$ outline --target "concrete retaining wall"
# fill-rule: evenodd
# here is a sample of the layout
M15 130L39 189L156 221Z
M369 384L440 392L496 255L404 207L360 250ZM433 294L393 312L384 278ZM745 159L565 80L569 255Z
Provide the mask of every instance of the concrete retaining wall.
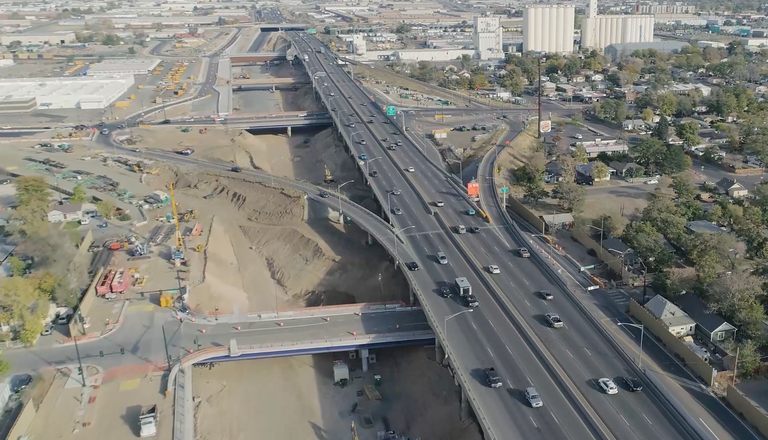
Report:
M733 386L729 385L726 392L726 399L731 406L756 428L763 436L768 437L768 413L760 406L748 398L741 392Z
M16 440L23 437L28 431L33 421L36 414L36 410L35 406L31 400L27 400L12 427L6 439L11 440Z
M545 225L542 219L541 219L513 196L508 196L506 201L507 209L520 217L530 224L538 231L543 231Z
M598 258L606 264L612 270L617 274L621 274L623 279L623 265L621 260L600 246L600 244L593 239L584 231L578 228L574 228L572 231L572 236L580 243L584 246L595 251Z
M79 310L84 319L87 318L96 296L95 288L104 271L104 268L100 268L95 275L80 303L77 310ZM83 326L78 322L76 318L72 318L69 325L70 337L83 336L87 333L83 333Z
M708 386L712 387L716 373L715 369L702 359L680 340L667 330L664 324L648 312L645 308L635 301L631 299L629 310L631 315L637 319L653 334L660 339L663 344L673 353L678 357L683 359L687 366L693 370L704 382Z

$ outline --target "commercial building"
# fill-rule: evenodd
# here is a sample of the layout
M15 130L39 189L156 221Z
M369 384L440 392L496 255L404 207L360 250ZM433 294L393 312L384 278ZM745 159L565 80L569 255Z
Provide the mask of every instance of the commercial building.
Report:
M475 50L453 49L444 50L424 49L412 49L410 50L404 50L394 51L391 56L394 58L404 62L431 61L431 62L452 61L461 58L461 56L466 54L471 56L475 55ZM368 54L368 59L376 59L371 57L371 53Z
M597 15L597 0L590 0L587 17L583 19L581 47L602 51L611 44L653 42L654 17L649 15Z
M502 41L503 37L503 30L499 21L499 17L482 17L476 16L474 19L474 26L473 41L478 57L482 60L504 57Z
M660 14L696 14L696 6L678 3L665 3L661 4L653 3L648 3L636 4L632 9L632 13L637 14L647 14L651 15Z
M527 7L523 14L523 52L531 51L562 54L573 52L575 12L575 5L537 5Z
M606 47L605 46L604 55L612 61L616 61L624 56L630 56L634 51L652 49L660 53L671 53L675 54L680 52L685 47L690 45L690 43L678 41L650 41L652 42L636 43L631 43L611 44Z
M611 154L616 153L625 153L629 151L627 144L622 141L616 140L594 140L596 141L579 142L578 145L582 145L585 147L588 158L595 158L601 153ZM572 154L575 151L576 147L568 147Z
M125 59L108 59L90 66L87 72L87 76L124 75L149 74L152 69L160 63L160 59L152 58L127 58Z
M134 83L133 75L118 76L59 78L24 78L0 79L0 113L28 112L37 109L101 109L107 107L125 93Z
M54 32L32 32L6 33L0 34L0 45L8 46L15 41L19 41L23 45L61 45L76 42L75 33L70 31L56 31Z
M351 40L349 44L349 49L353 54L362 55L366 54L366 44L364 35L360 34L353 34Z

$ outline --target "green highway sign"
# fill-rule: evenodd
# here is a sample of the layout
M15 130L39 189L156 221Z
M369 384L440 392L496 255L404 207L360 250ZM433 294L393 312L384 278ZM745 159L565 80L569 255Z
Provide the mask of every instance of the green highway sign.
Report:
M508 193L509 191L509 187L508 187L504 186L506 187L501 187L500 190L502 194Z
M386 108L387 114L389 116L394 116L397 114L395 106L387 106L387 110Z

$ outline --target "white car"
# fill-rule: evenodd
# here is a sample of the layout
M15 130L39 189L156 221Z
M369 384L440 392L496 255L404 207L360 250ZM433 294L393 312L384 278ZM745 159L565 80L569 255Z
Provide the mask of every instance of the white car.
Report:
M494 265L489 265L488 267L488 271L492 274L500 274L500 270L498 266Z
M579 134L575 134L574 137L576 139L583 139L583 135Z
M657 184L660 182L656 179L652 179L645 182L646 184L651 185Z
M409 167L408 166L407 171L412 173L416 171L415 170L414 167Z
M612 379L608 378L602 378L598 380L598 384L602 389L605 393L610 395L618 393L618 389L616 385Z

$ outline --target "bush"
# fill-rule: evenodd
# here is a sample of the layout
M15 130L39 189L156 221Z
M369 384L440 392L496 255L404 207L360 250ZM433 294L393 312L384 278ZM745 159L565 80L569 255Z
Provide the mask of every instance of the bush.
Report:
M133 218L127 213L126 213L119 215L117 219L120 221L129 221Z

